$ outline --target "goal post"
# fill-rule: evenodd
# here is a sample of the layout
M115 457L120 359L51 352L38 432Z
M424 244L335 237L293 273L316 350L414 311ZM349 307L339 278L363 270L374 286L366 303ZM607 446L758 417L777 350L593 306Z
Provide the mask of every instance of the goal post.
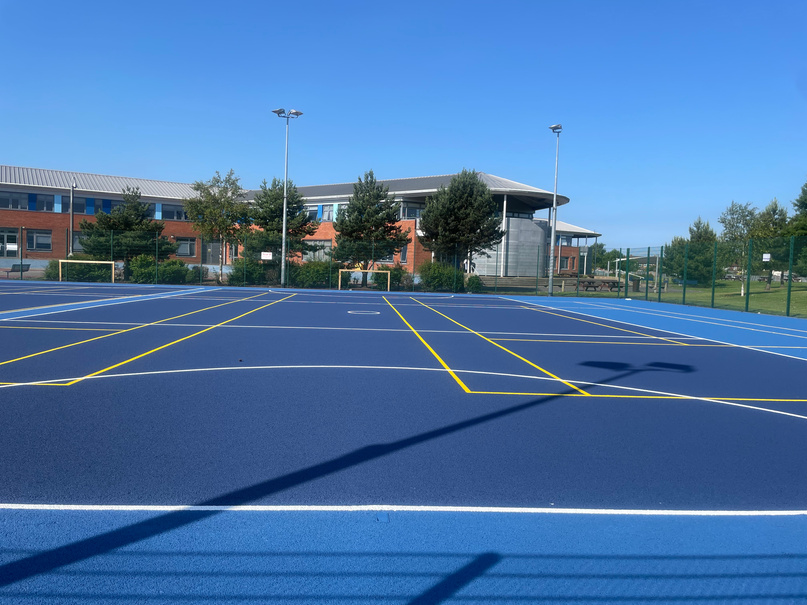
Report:
M64 264L87 265L108 265L110 269L111 279L111 283L115 283L115 261L101 261L87 260L65 259L59 259L59 282L63 281L63 272Z
M390 291L391 277L391 272L388 270L377 270L355 269L340 269L338 279L338 290L341 290L341 278L343 273L387 273L387 282L386 291Z

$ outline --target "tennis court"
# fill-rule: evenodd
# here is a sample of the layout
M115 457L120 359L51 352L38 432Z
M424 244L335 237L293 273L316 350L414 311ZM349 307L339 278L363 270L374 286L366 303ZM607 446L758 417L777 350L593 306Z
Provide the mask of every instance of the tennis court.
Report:
M17 282L0 284L0 392L4 421L0 427L0 602L207 602L426 603L688 601L796 602L807 599L807 391L804 386L807 328L803 320L632 301L417 294Z

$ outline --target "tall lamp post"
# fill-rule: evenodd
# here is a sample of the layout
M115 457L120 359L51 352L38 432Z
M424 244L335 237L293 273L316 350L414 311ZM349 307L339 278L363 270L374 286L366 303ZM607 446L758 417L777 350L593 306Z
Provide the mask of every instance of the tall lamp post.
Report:
M562 124L556 124L549 127L557 136L556 151L555 173L554 180L554 189L552 211L552 216L550 250L548 295L553 296L555 264L556 222L557 224L557 187L558 165L559 143L559 136L562 130Z
M73 232L74 216L74 192L77 186L75 179L73 179L71 183L70 196L69 205L70 203L69 212L69 233L68 256L72 256L73 252L73 242L74 236Z
M282 107L273 111L277 116L286 120L285 153L284 185L283 206L282 233L281 262L281 287L285 287L286 283L285 274L286 264L287 220L287 201L288 169L288 152L289 130L289 120L304 115L300 111L292 109L287 112Z

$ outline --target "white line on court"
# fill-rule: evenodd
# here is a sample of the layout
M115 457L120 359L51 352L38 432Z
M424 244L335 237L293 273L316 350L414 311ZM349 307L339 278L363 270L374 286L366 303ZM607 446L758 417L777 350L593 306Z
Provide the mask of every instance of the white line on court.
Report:
M714 517L793 516L807 516L807 510L712 510L596 509L540 507L493 507L394 505L378 504L362 505L251 505L215 506L193 505L109 505L0 503L0 510L59 511L118 512L200 512L204 511L219 512L380 512L472 513L493 514L554 514L579 515L679 516Z
M63 378L8 384L0 384L0 389L16 387L45 385L75 380L92 380L203 372L274 370L305 370L318 369L404 371L449 372L443 368L407 367L399 366L335 365L275 365L273 366L242 366L195 368L150 371L130 373L107 374L85 377ZM806 420L807 416L783 411L726 400L703 397L617 385L604 384L575 380L566 380L571 383L589 388L599 387L655 396L717 404ZM516 378L557 383L556 379L543 376L525 375L475 370L462 370L451 368L454 373ZM561 393L539 395L548 397L565 395ZM597 394L591 394L586 398L597 399ZM507 395L510 393L492 393L492 395Z
M67 312L84 310L135 302L144 302L148 300L155 300L180 296L199 291L197 290L189 290L183 291L170 292L162 294L156 294L127 296L109 301L82 307L83 303L79 302L68 303L53 305L47 310L40 308L38 313L10 318L0 318L0 321L8 321L9 319L18 320L45 315L50 315ZM0 312L0 315L4 313L10 313L23 312L26 310L9 310ZM70 308L61 309L62 306L69 306Z
M532 305L548 311L554 311L559 312L563 311L597 319L601 321L607 321L641 328L647 330L654 330L662 333L691 338L704 341L717 343L743 349L765 353L802 361L807 361L802 357L787 354L746 345L722 341L716 339L699 337L679 332L669 330L649 327L644 325L625 321L617 319L605 318L592 314L561 307L553 307L529 301L516 301ZM805 338L800 336L767 332L781 336L800 338ZM736 326L728 326L716 324L726 328L733 328ZM751 330L750 328L745 328L739 327L739 329ZM762 330L752 330L754 331L766 332ZM605 307L610 310L612 307Z

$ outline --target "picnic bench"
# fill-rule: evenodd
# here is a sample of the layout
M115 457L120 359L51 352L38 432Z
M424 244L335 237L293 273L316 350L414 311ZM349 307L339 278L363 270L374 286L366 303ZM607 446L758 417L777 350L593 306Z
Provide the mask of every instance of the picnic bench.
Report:
M611 291L618 290L620 287L620 281L615 279L581 279L579 283L580 288L589 291L604 291L606 290Z
M24 264L18 263L13 265L9 268L0 268L0 271L6 271L6 279L9 279L11 273L19 273L28 272L31 266L30 264Z

